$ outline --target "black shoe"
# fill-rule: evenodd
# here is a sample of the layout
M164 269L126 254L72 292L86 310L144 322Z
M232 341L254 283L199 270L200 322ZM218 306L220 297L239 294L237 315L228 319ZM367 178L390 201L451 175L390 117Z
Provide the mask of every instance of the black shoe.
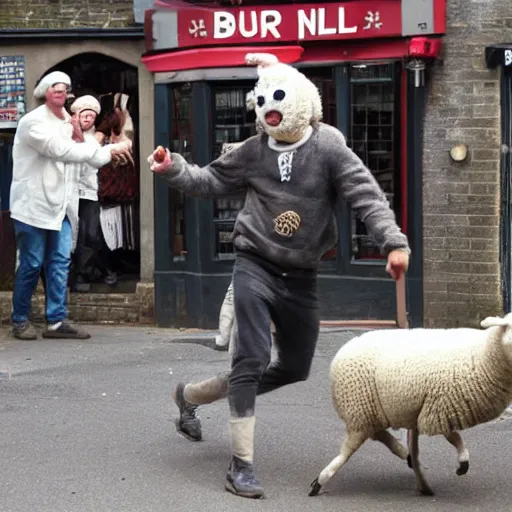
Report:
M42 315L35 313L31 310L29 314L29 322L31 322L33 324L43 324L45 323L45 319L44 315Z
M117 284L117 279L118 281L117 275L115 272L108 270L107 273L106 277L104 279L104 283L110 286L113 286Z
M80 293L89 293L91 290L91 284L89 283L81 283L77 282L70 286L70 290L71 292Z
M22 340L33 340L37 339L37 333L36 331L29 321L21 323L13 324L13 334L15 338Z
M189 404L184 397L184 393L185 383L179 383L176 388L173 397L176 404L179 409L180 417L175 420L177 431L190 441L202 441L202 432L200 419L196 415L197 406Z
M253 465L233 455L227 474L225 488L230 492L236 495L243 497L258 499L264 498L264 490L254 475Z
M42 334L43 338L60 339L90 339L90 334L80 329L73 326L66 322L62 322L60 326L56 329L51 329L47 328Z

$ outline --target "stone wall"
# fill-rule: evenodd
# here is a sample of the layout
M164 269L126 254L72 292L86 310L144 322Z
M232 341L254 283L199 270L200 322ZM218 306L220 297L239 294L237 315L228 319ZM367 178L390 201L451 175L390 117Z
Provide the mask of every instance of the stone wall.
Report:
M70 321L81 323L118 324L124 323L154 324L153 299L154 288L152 283L147 284L139 283L135 293L119 293L99 294L75 293L69 294L68 304ZM8 292L0 292L0 324L10 324L12 294ZM37 316L44 318L44 296L41 289L34 296L33 303L33 313Z
M84 27L101 28L128 27L134 23L133 6L133 0L11 0L1 0L0 5L0 28L20 29L25 28L48 28L55 29Z
M512 13L509 0L488 0L482 1L448 0L447 35L444 39L444 57L434 66L429 78L429 91L424 136L424 218L425 327L441 326L477 325L483 316L502 314L500 278L499 243L500 201L499 170L501 137L500 128L500 96L499 71L487 70L483 54L486 45L512 40ZM450 147L459 143L467 144L469 151L468 159L461 163L453 163L449 156Z

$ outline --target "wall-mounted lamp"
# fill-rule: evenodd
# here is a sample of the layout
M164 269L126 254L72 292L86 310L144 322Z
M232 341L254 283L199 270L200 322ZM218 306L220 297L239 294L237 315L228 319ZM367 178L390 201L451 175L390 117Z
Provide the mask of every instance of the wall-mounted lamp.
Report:
M468 153L468 147L464 144L457 144L450 149L449 153L452 160L456 162L460 162L464 161L467 157Z

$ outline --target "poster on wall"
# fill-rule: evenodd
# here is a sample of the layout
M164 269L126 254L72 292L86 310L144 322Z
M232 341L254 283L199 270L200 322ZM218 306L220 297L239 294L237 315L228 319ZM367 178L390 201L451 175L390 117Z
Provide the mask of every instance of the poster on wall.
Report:
M0 56L0 129L7 128L16 128L19 120L26 112L25 99L25 65L23 56Z

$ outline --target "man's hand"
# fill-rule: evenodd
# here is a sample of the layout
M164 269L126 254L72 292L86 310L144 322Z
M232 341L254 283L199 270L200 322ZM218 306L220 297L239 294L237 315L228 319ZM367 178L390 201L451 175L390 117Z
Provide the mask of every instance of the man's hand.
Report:
M391 275L393 279L398 280L405 272L406 274L409 264L409 256L408 252L400 250L393 250L388 254L387 261L386 271Z
M132 144L130 140L127 140L120 143L115 144L111 151L112 159L117 162L119 162L124 165L129 162L134 165L133 157L131 152Z
M161 160L161 148L157 148L148 158L147 160L151 170L155 173L162 173L167 171L171 167L172 163L171 155L168 149L165 149L165 155L163 160Z
M76 113L71 117L70 122L73 128L72 139L76 142L84 142L84 139L83 132L80 125L79 119L77 114Z

